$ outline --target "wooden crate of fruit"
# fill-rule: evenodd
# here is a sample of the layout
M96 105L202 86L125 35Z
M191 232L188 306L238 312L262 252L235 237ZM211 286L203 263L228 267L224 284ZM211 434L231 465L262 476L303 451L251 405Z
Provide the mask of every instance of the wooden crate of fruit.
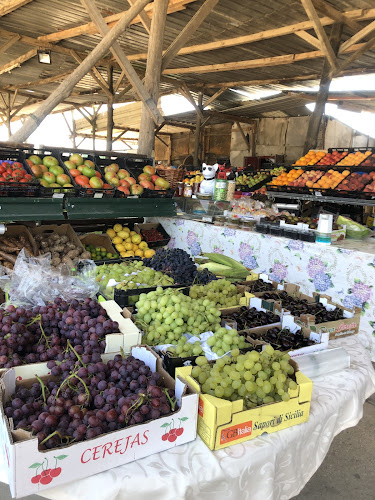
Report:
M111 240L107 234L102 234L90 233L85 235L80 236L79 238L85 249L85 250L90 252L93 260L105 260L119 257L116 251L112 245Z

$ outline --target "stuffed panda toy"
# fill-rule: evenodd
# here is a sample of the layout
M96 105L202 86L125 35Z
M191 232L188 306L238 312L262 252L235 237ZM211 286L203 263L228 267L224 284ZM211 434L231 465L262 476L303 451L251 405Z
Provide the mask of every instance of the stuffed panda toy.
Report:
M203 163L202 167L202 171L204 179L201 183L200 186L200 193L205 194L214 194L215 180L216 173L219 167L218 163L217 163L213 165L208 165L204 163Z

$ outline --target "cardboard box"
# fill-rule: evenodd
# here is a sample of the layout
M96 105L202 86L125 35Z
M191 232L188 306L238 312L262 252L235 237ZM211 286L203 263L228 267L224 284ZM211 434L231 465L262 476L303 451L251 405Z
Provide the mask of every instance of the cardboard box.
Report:
M303 336L317 343L313 345L303 347L295 350L287 351L291 358L294 358L305 354L309 354L327 349L329 342L329 334L326 332L321 332L319 333L311 331L310 328L300 325L295 322L296 318L288 314L282 316L282 320L281 324L266 326L240 331L239 333L246 336L246 340L256 346L262 345L262 351L268 344L266 341L258 340L262 335L267 333L268 330L275 327L282 328L288 328L293 333L302 330ZM252 339L250 335L258 337L256 339Z
M136 223L134 226L134 229L137 233L142 235L144 239L147 243L150 248L156 248L166 246L169 242L171 238L160 223L146 223L140 224ZM163 240L157 241L149 242L143 234L143 230L150 230L155 229L159 231L163 237Z
M143 360L153 371L158 371L162 376L167 387L174 389L178 403L179 410L171 415L101 435L91 440L73 443L68 446L46 451L39 451L37 438L23 430L13 430L12 421L5 417L2 402L7 400L14 391L16 384L26 385L34 382L35 374L39 375L34 366L32 370L24 366L11 369L5 372L0 379L0 408L1 418L0 422L1 450L4 455L4 460L8 465L8 478L12 496L18 498L32 494L37 494L42 490L57 486L104 471L194 440L196 436L198 403L198 395L179 378L174 381L162 368L160 358L146 346L138 346L132 348L132 355ZM43 469L61 467L61 472L49 485L33 484L30 480ZM173 442L161 439L170 425L178 427L181 425L185 431Z
M122 349L126 354L130 352L132 346L142 343L141 342L142 335L141 332L135 324L135 319L129 310L126 308L121 309L121 307L113 300L100 303L102 307L106 310L108 315L112 321L118 321L120 333L123 337L123 342Z
M112 245L111 240L107 234L102 234L90 233L79 237L80 242L84 245L92 245L95 247L102 247L106 249L107 253L111 253L113 255L118 253Z
M323 323L316 323L316 319L314 315L303 315L294 318L295 323L300 326L308 327L312 332L321 333L328 333L330 341L331 340L357 334L359 330L362 309L355 307L351 310L332 301L331 297L314 293L315 300L321 302L329 311L339 307L343 312L344 318L334 321Z
M50 225L42 225L38 227L31 228L31 234L34 236L41 234L48 236L53 233L55 233L61 236L65 235L68 236L69 240L73 243L79 248L83 249L83 246L80 240L74 230L70 224L62 224L60 225L52 224Z
M15 237L24 236L30 244L32 249L35 256L39 255L38 247L31 233L27 227L23 225L13 224L7 224L7 229L4 235L0 235L0 243L8 237ZM11 254L14 255L16 254Z
M269 433L284 429L308 421L309 415L313 382L299 371L296 372L296 381L298 385L297 390L288 390L291 398L288 402L281 402L266 404L250 410L245 410L243 399L232 402L209 395L203 394L199 383L191 377L192 367L187 366L176 369L176 376L182 378L194 389L199 392L198 425L198 434L211 450L216 450L247 441L261 435L265 432ZM299 367L291 361L296 371Z
M222 317L221 325L225 327L237 329L237 324L234 320L228 319L224 317L239 311L241 307L242 306L237 306L235 307L221 309ZM280 327L281 329L281 322L276 322L278 323L274 323L263 326L255 327L250 330L255 332L259 331L264 332L263 328L267 328L268 329L276 327ZM256 308L259 312L259 310L265 311L264 309L256 307Z

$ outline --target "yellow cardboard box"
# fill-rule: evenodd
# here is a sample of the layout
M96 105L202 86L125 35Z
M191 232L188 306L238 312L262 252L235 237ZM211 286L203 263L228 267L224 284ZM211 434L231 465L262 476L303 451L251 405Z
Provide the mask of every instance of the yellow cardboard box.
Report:
M290 400L286 402L271 403L248 410L244 410L243 399L232 402L202 393L200 385L191 375L192 366L176 367L176 377L180 376L190 386L199 393L198 422L198 434L211 450L217 450L255 438L265 432L269 433L284 429L308 421L309 415L313 383L310 379L297 370L295 374L298 387L294 390L289 390ZM298 370L296 363L291 361L292 365Z

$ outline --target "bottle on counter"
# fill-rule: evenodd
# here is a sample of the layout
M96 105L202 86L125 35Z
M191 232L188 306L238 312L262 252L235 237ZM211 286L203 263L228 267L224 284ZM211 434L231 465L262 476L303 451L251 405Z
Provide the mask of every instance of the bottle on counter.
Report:
M227 191L227 180L225 179L215 179L215 184L213 198L216 201L226 201Z
M191 198L193 193L193 190L191 184L186 183L184 188L184 192L183 196L187 198Z

